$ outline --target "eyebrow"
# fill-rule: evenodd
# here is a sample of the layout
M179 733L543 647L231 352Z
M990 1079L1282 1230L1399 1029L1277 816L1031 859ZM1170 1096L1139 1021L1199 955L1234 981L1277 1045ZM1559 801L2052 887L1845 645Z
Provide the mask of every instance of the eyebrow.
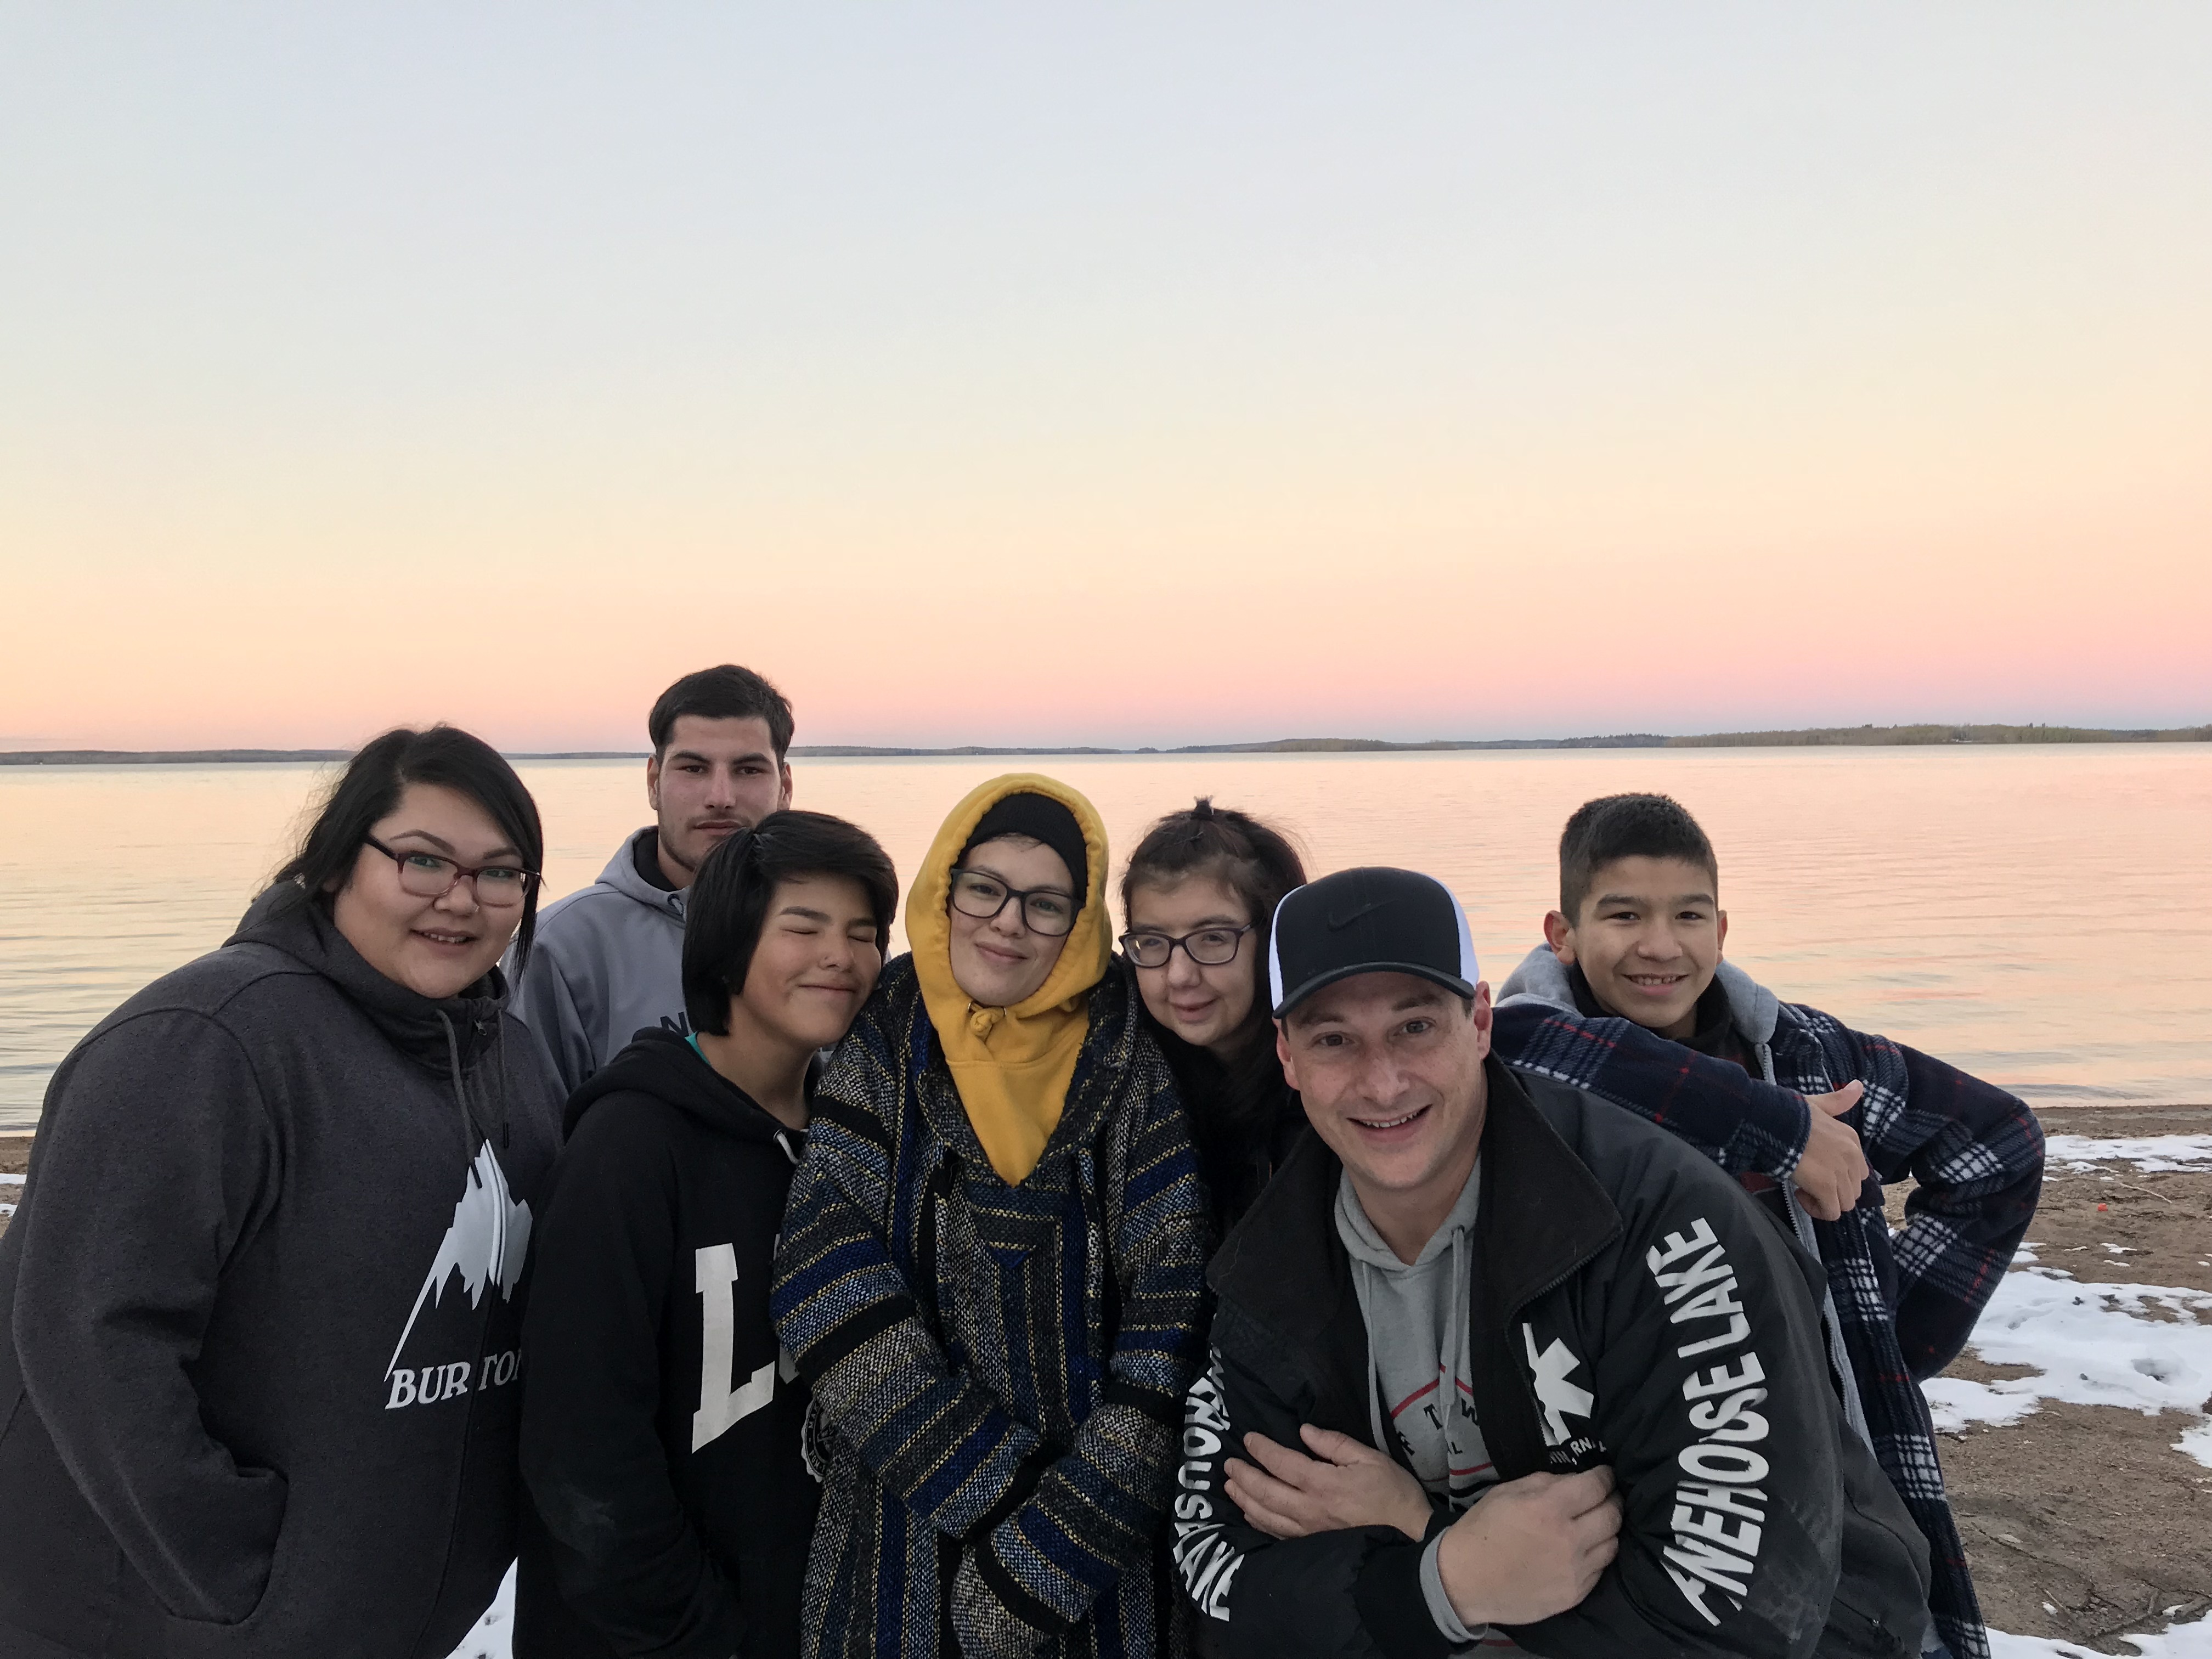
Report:
M1231 927L1249 925L1237 921L1225 914L1199 918L1189 925L1190 931L1200 931L1213 927ZM1169 929L1163 924L1132 924L1128 931L1141 933L1166 933Z
M1431 991L1409 993L1393 1005L1390 1012L1395 1014L1421 1009L1437 1008L1443 1006L1451 994L1440 988ZM1309 1014L1302 1008L1293 1010L1283 1023L1289 1027L1308 1029L1334 1024L1342 1024L1349 1023L1342 1016Z
M986 865L974 863L959 865L957 868L964 872L985 875L1012 890L1016 890L1014 883L1011 878ZM1055 884L1047 884L1041 886L1022 890L1036 893L1050 893L1070 898L1076 896L1072 890Z
M668 757L669 761L695 761L712 765L713 757L701 752L686 749L672 751ZM771 758L766 751L751 751L731 757L731 763L766 763Z
M395 841L411 837L430 842L449 856L457 854L453 844L427 830L410 829L393 833L389 838ZM484 856L491 860L520 857L518 849L503 843Z
M1642 905L1645 900L1640 896L1613 893L1601 895L1594 902L1597 906L1620 904ZM1717 897L1710 893L1699 892L1676 896L1665 902L1678 904L1693 902L1717 904Z

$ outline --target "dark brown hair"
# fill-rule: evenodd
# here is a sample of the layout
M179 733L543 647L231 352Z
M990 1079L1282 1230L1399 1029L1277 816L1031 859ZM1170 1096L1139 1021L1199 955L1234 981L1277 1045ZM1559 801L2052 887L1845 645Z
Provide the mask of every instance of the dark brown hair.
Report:
M709 720L760 718L768 727L773 749L780 763L785 759L794 733L793 713L788 702L769 680L751 670L726 664L687 674L665 690L654 705L648 718L648 735L656 757L665 752L677 720L686 714Z
M1571 816L1563 831L1559 847L1561 912L1571 927L1577 923L1580 907L1587 899L1595 872L1607 864L1633 857L1680 860L1704 869L1717 887L1717 862L1711 843L1690 812L1668 796L1649 793L1622 793L1589 800Z
M1218 1121L1194 1112L1194 1130L1202 1149L1233 1138L1267 1132L1266 1114L1282 1087L1264 969L1274 910L1284 896L1307 881L1301 856L1285 833L1243 811L1215 808L1210 798L1200 797L1192 808L1168 814L1152 825L1129 857L1119 889L1126 921L1134 890L1145 886L1173 884L1194 875L1216 878L1243 901L1254 927L1249 960L1255 981L1251 1010L1233 1037L1228 1094Z

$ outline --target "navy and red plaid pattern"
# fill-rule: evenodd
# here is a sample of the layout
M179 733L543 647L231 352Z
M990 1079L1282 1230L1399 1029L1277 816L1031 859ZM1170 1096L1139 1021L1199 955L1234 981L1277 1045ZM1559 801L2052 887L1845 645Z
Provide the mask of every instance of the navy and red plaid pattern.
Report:
M1766 1056L1776 1087L1617 1018L1590 1018L1528 1001L1497 1010L1495 1047L1506 1064L1587 1090L1670 1129L1729 1170L1791 1181L1810 1126L1803 1096L1826 1094L1855 1079L1865 1087L1861 1103L1843 1120L1858 1133L1874 1175L1856 1206L1837 1222L1813 1224L1876 1455L1930 1544L1934 1582L1929 1601L1941 1636L1958 1659L1987 1659L1990 1646L1939 1468L1933 1430L1918 1382L1940 1371L1961 1348L2025 1234L2040 1192L2044 1135L2030 1109L2017 1097L1899 1043L1850 1030L1820 1010L1783 1003ZM1918 1184L1906 1200L1906 1225L1893 1237L1883 1210L1881 1186L1910 1176Z

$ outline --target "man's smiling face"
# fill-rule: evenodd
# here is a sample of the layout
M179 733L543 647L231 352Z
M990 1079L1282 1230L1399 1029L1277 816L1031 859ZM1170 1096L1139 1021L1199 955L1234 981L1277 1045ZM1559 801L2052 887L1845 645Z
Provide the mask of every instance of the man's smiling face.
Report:
M1316 1132L1344 1163L1370 1217L1390 1236L1382 1212L1402 1210L1443 1218L1464 1186L1480 1145L1486 1103L1483 1063L1490 1047L1492 1013L1487 985L1478 985L1471 1009L1455 992L1419 976L1391 971L1357 974L1322 988L1294 1006L1278 1027L1279 1056Z
M1638 856L1618 860L1595 868L1575 919L1553 911L1546 918L1546 936L1563 963L1580 966L1596 999L1609 1010L1664 1036L1680 1040L1695 1032L1697 1002L1711 982L1722 957L1728 918L1718 906L1713 872L1690 860Z

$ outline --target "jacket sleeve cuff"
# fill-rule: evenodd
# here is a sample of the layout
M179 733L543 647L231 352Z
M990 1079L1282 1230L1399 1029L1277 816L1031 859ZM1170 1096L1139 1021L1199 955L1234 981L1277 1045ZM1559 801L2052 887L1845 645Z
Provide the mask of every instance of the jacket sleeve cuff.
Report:
M1442 1533L1434 1533L1422 1548L1419 1558L1419 1580L1424 1599L1437 1630L1453 1644L1463 1645L1480 1641L1488 1626L1470 1630L1459 1617L1443 1584L1438 1560Z
M1360 1569L1353 1594L1361 1622L1385 1659L1447 1659L1460 1644L1446 1636L1431 1613L1424 1587L1424 1559L1437 1546L1414 1543L1399 1535L1401 1541L1384 1544L1370 1551Z

